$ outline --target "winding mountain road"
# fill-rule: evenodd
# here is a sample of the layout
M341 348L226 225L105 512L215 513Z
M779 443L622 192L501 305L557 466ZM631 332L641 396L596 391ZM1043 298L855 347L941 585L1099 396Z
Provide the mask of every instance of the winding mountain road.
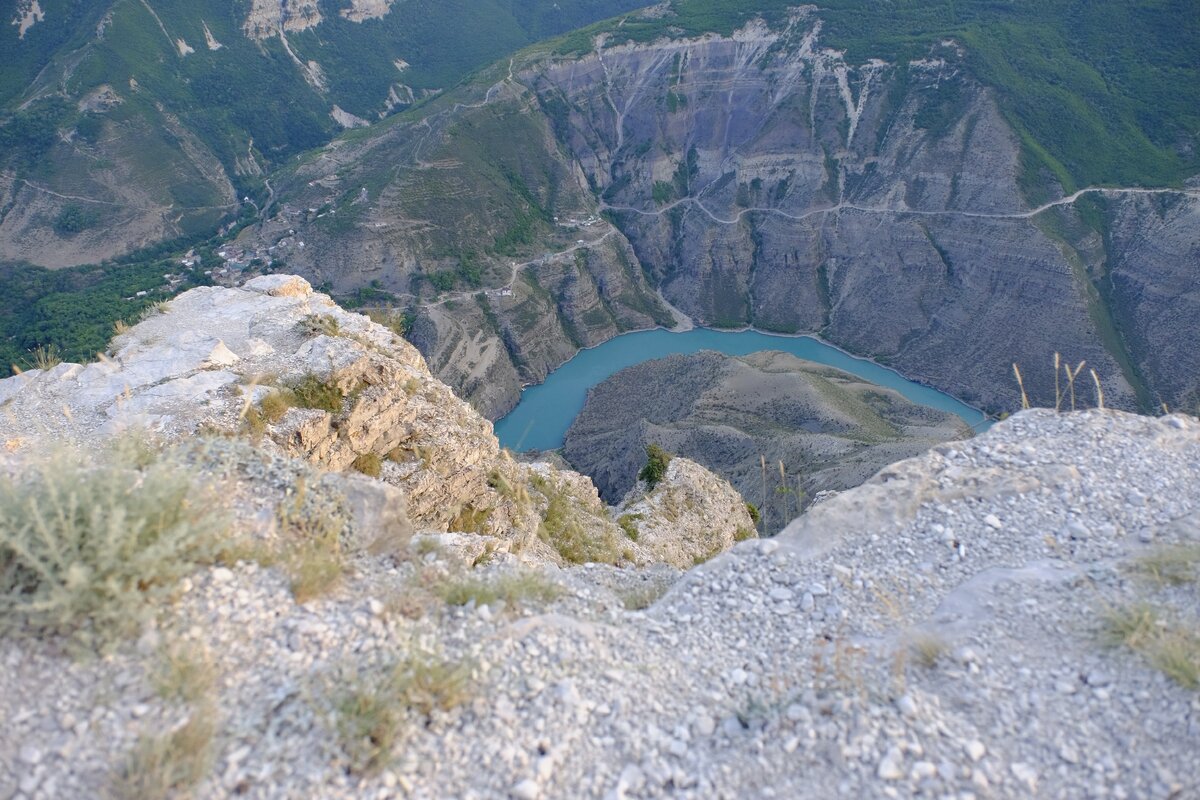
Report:
M852 210L866 213L927 216L953 216L986 219L1030 219L1056 207L1074 204L1080 197L1090 194L1118 195L1123 194L1176 194L1200 200L1200 190L1164 188L1127 188L1089 187L1062 198L1049 202L1030 210L1015 212L977 212L953 210L924 210L865 206L844 202L811 210L799 215L790 214L775 208L755 207L745 208L732 218L724 218L715 214L698 199L691 197L679 199L654 210L648 210L630 206L613 205L602 201L600 205L602 209L648 216L660 216L681 205L693 205L713 221L723 225L738 224L746 214L757 213L770 214L796 221L801 221L814 216L844 210Z

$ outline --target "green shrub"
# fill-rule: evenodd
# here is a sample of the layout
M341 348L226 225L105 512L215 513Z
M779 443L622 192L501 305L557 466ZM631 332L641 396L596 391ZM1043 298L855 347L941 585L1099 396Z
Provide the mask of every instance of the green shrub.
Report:
M72 204L64 207L54 220L53 228L60 236L69 237L94 226L99 222L99 216L93 211L85 209L78 205Z
M648 490L653 490L661 481L665 477L672 455L668 453L655 444L651 444L646 447L647 463L639 473L638 478L646 482Z
M746 509L751 519L755 526L759 525L761 521L761 514L757 506L750 502L746 502Z
M618 518L617 522L619 527L623 530L627 538L636 543L639 537L639 531L637 523L644 517L640 514L624 514Z
M90 646L105 646L119 637L136 632L180 579L214 557L217 542L227 526L216 498L195 482L182 466L160 458L144 465L141 455L124 446L97 464L76 453L61 452L33 461L20 479L0 478L0 631L48 632L74 636Z
M338 386L332 382L323 380L314 374L310 372L290 387L291 393L295 401L295 405L302 408L323 410L335 414L341 412L345 400L345 396Z

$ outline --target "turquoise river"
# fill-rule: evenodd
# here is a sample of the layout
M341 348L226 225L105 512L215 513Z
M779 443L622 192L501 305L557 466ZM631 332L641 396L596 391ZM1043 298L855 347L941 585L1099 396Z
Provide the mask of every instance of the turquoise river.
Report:
M548 376L544 383L526 388L517 407L494 425L502 446L518 451L558 449L562 446L567 430L583 408L588 390L620 370L642 362L675 354L688 354L710 349L731 355L744 355L763 350L783 351L803 359L837 368L876 384L895 390L910 401L957 414L978 432L991 425L982 412L949 395L906 379L897 372L865 359L857 358L815 338L804 336L781 336L752 331L721 331L699 328L676 334L662 329L624 334L596 347L582 351Z

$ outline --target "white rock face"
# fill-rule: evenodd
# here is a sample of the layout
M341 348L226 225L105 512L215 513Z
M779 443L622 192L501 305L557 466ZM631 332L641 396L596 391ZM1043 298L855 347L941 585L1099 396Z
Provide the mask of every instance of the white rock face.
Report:
M251 8L243 27L248 37L258 40L267 39L282 33L300 32L317 26L324 20L317 0L252 0ZM353 22L360 22L385 17L396 0L350 0L350 7L341 9L340 16Z
M755 528L742 497L729 483L693 461L675 456L670 462L663 480L649 492L641 481L627 496L616 513L637 529L637 543L650 560L686 569L728 550L738 541L756 537Z
M271 38L282 32L298 32L317 26L322 20L318 0L252 0L251 9L242 28L248 37L259 40Z
M19 0L16 7L16 15L10 23L18 28L18 38L23 40L25 35L32 26L45 20L45 14L38 0Z
M350 8L345 8L340 12L343 17L354 22L362 22L369 19L381 18L387 15L395 0L350 0Z

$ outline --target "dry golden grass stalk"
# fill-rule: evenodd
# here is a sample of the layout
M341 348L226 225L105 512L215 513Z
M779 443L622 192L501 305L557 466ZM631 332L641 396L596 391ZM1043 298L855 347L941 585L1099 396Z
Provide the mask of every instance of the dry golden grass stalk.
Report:
M1018 366L1014 361L1013 366L1013 371L1017 381L1020 390L1023 410L1027 410L1032 408L1025 390L1022 376Z

